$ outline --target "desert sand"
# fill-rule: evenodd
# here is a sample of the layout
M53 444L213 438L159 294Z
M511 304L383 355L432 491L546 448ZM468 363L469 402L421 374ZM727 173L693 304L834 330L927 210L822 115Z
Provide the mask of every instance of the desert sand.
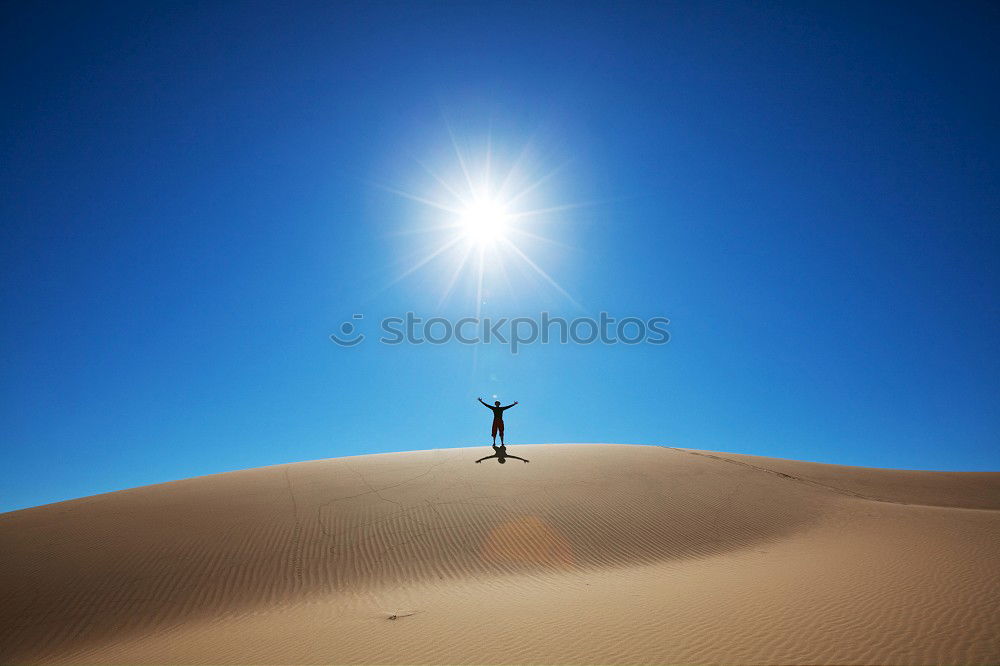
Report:
M600 444L562 444L510 447L532 462L472 463L490 449L448 449L321 460L226 473L99 495L0 515L0 663L804 663L951 664L1000 663L1000 473L922 472L866 469L665 447Z

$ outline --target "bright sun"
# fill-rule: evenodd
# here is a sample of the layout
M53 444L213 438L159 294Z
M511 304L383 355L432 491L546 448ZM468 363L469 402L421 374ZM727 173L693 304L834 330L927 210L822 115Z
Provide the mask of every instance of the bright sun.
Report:
M507 269L511 262L526 267L574 304L575 300L553 277L528 255L532 242L551 243L550 239L535 233L538 225L556 219L561 212L583 204L538 207L541 187L555 174L556 170L536 176L538 169L533 163L530 147L526 146L506 164L496 164L490 140L483 151L463 152L452 137L456 167L441 175L427 166L421 165L435 184L425 196L393 188L386 189L438 211L422 230L434 235L425 251L392 281L398 281L440 258L452 260L439 303L443 303L458 285L471 282L475 290L475 313L478 318L486 293L497 290L496 278L501 277L512 290Z
M472 202L461 212L460 221L461 228L466 237L479 244L490 244L503 238L508 214L503 205L486 197Z

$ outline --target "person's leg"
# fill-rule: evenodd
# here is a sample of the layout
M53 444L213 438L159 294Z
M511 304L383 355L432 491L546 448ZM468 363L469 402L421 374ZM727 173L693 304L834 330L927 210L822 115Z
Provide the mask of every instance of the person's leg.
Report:
M495 447L498 428L497 424L495 421L492 426L492 430L491 432L493 440L493 446Z
M502 422L499 425L499 433L502 447L504 444L504 426Z

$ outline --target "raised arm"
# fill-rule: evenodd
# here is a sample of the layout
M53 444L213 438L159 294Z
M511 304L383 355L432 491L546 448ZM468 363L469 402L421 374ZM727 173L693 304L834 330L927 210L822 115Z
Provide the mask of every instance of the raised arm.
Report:
M481 397L476 399L485 407L493 409L492 408L492 407L483 401L481 398Z
M497 453L492 455L488 456L482 458L475 461L475 463L479 463L487 459L494 458L498 457Z
M518 402L516 401L511 404L503 407L500 409L505 410L506 410L518 404Z
M513 455L508 454L506 457L509 458L514 458L520 460L521 460L526 463L530 462L529 460Z

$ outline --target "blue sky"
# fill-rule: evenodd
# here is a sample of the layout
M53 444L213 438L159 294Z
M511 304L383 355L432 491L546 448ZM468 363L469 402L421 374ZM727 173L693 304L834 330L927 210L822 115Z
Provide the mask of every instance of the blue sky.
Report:
M1000 361L997 299L1000 12L990 4L854 3L659 3L655 5L330 3L66 4L8 6L3 11L0 290L1 441L0 511L150 483L262 465L366 453L488 444L489 413L475 402L477 395L522 403L508 414L508 444L582 441L658 444L860 465L925 469L1000 470ZM534 209L571 206L531 219L524 252L574 299L575 304L523 262L498 258L477 300L475 270L461 270L451 294L441 298L457 265L445 255L396 280L453 230L428 232L441 212L397 193L434 198L433 171L456 183L458 154L477 160L489 146L499 173L523 153L528 158L510 171L530 185ZM455 318L476 313L483 315L669 317L671 340L667 345L530 345L515 356L502 346L385 346L376 342L378 318L406 313ZM327 337L356 312L370 338L353 349L340 348Z

